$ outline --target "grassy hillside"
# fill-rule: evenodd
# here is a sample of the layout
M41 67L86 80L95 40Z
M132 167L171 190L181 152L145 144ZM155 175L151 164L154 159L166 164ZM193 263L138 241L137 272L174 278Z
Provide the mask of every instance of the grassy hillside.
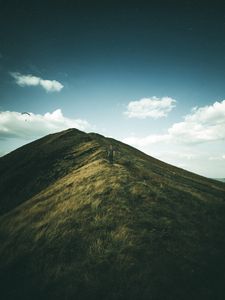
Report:
M225 299L225 235L225 184L199 176L164 163L120 142L95 134L86 134L76 130L69 130L57 134L51 135L23 147L0 159L1 179L0 183L1 207L0 228L0 292L2 299L116 299L168 300L177 299ZM115 162L111 165L107 158L107 152L111 144L115 150Z

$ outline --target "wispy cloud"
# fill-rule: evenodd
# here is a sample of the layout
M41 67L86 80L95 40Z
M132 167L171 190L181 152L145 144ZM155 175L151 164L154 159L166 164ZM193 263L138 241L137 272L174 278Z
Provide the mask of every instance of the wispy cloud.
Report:
M130 101L127 107L127 111L123 113L128 116L130 118L135 118L144 119L148 117L152 118L157 119L157 118L166 117L171 110L175 107L176 100L172 98L168 97L158 98L154 96L154 97L149 98L145 98L135 101Z
M171 138L169 134L161 134L163 135L156 134L152 134L144 137L139 137L133 136L124 138L123 141L125 143L138 147L142 148L143 147L147 146L151 144L154 144L164 142L168 142Z
M193 109L190 114L189 114L184 117L184 121L173 124L168 130L166 134L156 135L150 135L143 137L128 137L124 139L124 142L140 147L156 143L165 142L171 142L185 144L202 143L212 141L217 141L225 139L225 99L220 102L216 102L211 105Z
M210 155L209 160L214 160L214 161L218 160L216 161L221 161L225 160L225 153L224 155L216 156L211 156Z
M60 92L64 86L59 82L55 80L48 80L40 78L41 77L34 76L30 74L26 75L22 75L21 73L15 72L10 72L11 76L15 79L17 84L22 87L27 86L41 86L45 91L50 92Z
M15 138L29 139L33 139L51 133L57 132L65 129L72 128L76 128L85 131L91 128L90 124L86 120L78 119L71 119L64 116L60 108L50 113L49 111L43 115L39 114L29 113L29 115L24 115L18 112L6 111L0 113L0 139Z

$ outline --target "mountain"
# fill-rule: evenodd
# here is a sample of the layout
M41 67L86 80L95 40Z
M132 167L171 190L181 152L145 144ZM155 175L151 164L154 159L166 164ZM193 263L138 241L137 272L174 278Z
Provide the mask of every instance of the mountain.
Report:
M75 129L71 129L47 136L22 147L0 158L0 298L6 300L18 299L95 300L131 300L219 299L225 299L225 255L225 184L221 182L196 175L153 158L121 142L93 133L84 133ZM108 152L113 155L109 160Z

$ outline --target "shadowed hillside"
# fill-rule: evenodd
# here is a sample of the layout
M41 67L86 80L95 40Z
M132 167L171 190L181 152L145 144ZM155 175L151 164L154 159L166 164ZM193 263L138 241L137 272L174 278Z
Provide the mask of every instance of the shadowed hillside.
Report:
M0 159L0 213L0 298L5 299L58 299L62 300L79 299L121 300L126 299L156 300L189 299L225 299L225 234L225 184L214 180L208 179L164 163L120 142L93 133L87 134L75 129L69 130L50 135L20 148ZM114 150L114 164L110 163L107 156L111 144Z

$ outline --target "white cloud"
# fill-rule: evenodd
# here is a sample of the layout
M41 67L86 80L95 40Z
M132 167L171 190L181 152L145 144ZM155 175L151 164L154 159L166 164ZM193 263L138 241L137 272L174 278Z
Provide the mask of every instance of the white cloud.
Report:
M209 159L211 161L216 161L224 159L220 156L209 156L208 160Z
M168 134L162 135L153 134L142 138L133 136L134 137L128 137L124 139L123 138L123 142L134 146L140 147L144 147L151 144L157 144L155 143L165 142L170 140L170 136Z
M168 131L171 137L180 142L189 143L198 143L210 141L221 140L225 139L225 100L219 102L215 102L213 105L197 108L190 114L184 117L184 122L175 123Z
M169 97L158 98L156 97L153 97L149 98L144 98L137 101L132 101L128 104L127 109L127 111L123 113L128 116L130 118L135 118L144 119L148 117L152 118L157 119L157 118L166 117L171 110L175 107L176 100L173 99Z
M61 90L64 86L59 82L55 80L46 80L39 77L34 76L29 74L27 75L23 75L17 72L12 72L11 75L16 81L17 84L22 87L27 86L40 86L48 92L60 92Z
M224 177L225 163L225 156L224 152L225 142L225 99L206 106L193 109L191 110L190 114L186 115L181 122L174 123L164 134L151 134L147 136L134 136L128 137L123 140L126 143L138 148L146 153L164 161L178 166L182 166L191 171L205 176L215 178Z
M198 155L189 152L185 153L184 151L183 153L181 152L182 153L176 152L170 154L174 156L174 157L178 157L182 159L184 159L191 160L196 158L197 156Z
M5 151L0 151L0 157L1 157L7 154L7 152Z
M150 144L170 141L171 142L185 144L203 143L212 141L225 140L225 100L220 102L216 102L212 105L196 108L190 112L191 114L185 116L184 121L173 124L168 130L166 134L156 135L149 135L145 137L129 137L124 139L124 141L135 146L145 146Z
M210 155L209 160L214 160L221 161L225 160L225 153L224 155L216 156L211 156Z
M90 125L86 120L78 119L72 119L65 117L60 109L58 109L51 113L48 112L43 115L30 113L29 115L24 115L18 112L5 111L0 113L0 139L10 138L11 137L16 138L31 139L46 135L47 134L57 132L65 129L72 128L76 128L84 131L92 127Z

